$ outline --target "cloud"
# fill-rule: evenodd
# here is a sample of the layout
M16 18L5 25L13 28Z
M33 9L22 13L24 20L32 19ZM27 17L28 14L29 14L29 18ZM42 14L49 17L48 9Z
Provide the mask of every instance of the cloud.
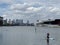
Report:
M50 10L52 12L60 12L60 9L55 7Z
M16 18L21 19L33 21L39 20L52 19L59 18L60 17L59 13L60 15L60 10L59 6L56 6L56 4L53 4L49 3L49 4L45 2L43 4L43 1L40 2L36 1L38 2L33 2L29 3L31 2L27 3L29 2L25 3L27 2L21 3L16 3L10 4L8 9L6 9L8 10L3 13L3 17L7 18L10 19L8 18L13 19L18 19ZM49 2L49 1L48 0L48 2ZM50 0L50 2L51 2L51 1ZM57 15L58 15L58 16L57 17Z
M44 7L40 7L36 8L34 7L30 7L26 9L29 11L35 11L35 12L39 11Z
M0 0L0 3L11 3L9 4L13 3L14 0Z

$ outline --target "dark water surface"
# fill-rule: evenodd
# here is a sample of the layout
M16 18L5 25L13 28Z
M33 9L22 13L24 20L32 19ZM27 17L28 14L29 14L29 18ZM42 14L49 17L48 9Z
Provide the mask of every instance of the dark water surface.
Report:
M47 45L46 38L46 34L49 33L50 33L50 37L54 38L56 40L50 40L50 45L60 45L60 28L55 28L41 27L36 27L36 28L32 26L31 27L29 26L16 26L12 27L0 27L0 45Z

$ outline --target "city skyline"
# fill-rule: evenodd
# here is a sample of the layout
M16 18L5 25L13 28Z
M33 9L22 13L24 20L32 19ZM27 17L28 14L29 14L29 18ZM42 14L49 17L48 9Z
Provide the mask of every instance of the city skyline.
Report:
M40 20L53 19L60 18L60 5L59 7L60 3L60 0L29 0L31 1L27 0L0 0L0 15L3 16L6 20L6 18L9 19L18 19L16 18L20 19L27 20L27 19L31 21L29 22L36 22L36 20Z
M16 19L12 20L11 19L7 20L8 19L3 20L3 16L0 20L1 23L2 21L2 25L5 26L34 26L35 24L34 23L30 23L30 21L28 19L26 23L22 21L25 21L22 19L18 19L14 20Z

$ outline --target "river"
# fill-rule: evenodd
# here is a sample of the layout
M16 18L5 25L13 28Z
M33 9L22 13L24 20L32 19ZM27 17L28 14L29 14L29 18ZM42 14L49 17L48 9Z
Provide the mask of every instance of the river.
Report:
M60 45L60 28L53 28L45 27L41 27L27 26L10 26L6 27L8 26L4 27L5 26L1 27L0 28L0 45L47 45L47 43L46 39L47 33L50 33L50 37L56 39L54 40L50 40L49 44L52 45Z

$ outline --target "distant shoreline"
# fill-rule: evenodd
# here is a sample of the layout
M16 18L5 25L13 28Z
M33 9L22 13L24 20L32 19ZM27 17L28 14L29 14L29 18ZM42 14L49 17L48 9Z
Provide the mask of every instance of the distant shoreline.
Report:
M2 26L0 26L0 27L4 27ZM22 27L24 27L23 25ZM7 27L7 26L6 25L6 27ZM8 25L8 27L9 27L9 26Z

